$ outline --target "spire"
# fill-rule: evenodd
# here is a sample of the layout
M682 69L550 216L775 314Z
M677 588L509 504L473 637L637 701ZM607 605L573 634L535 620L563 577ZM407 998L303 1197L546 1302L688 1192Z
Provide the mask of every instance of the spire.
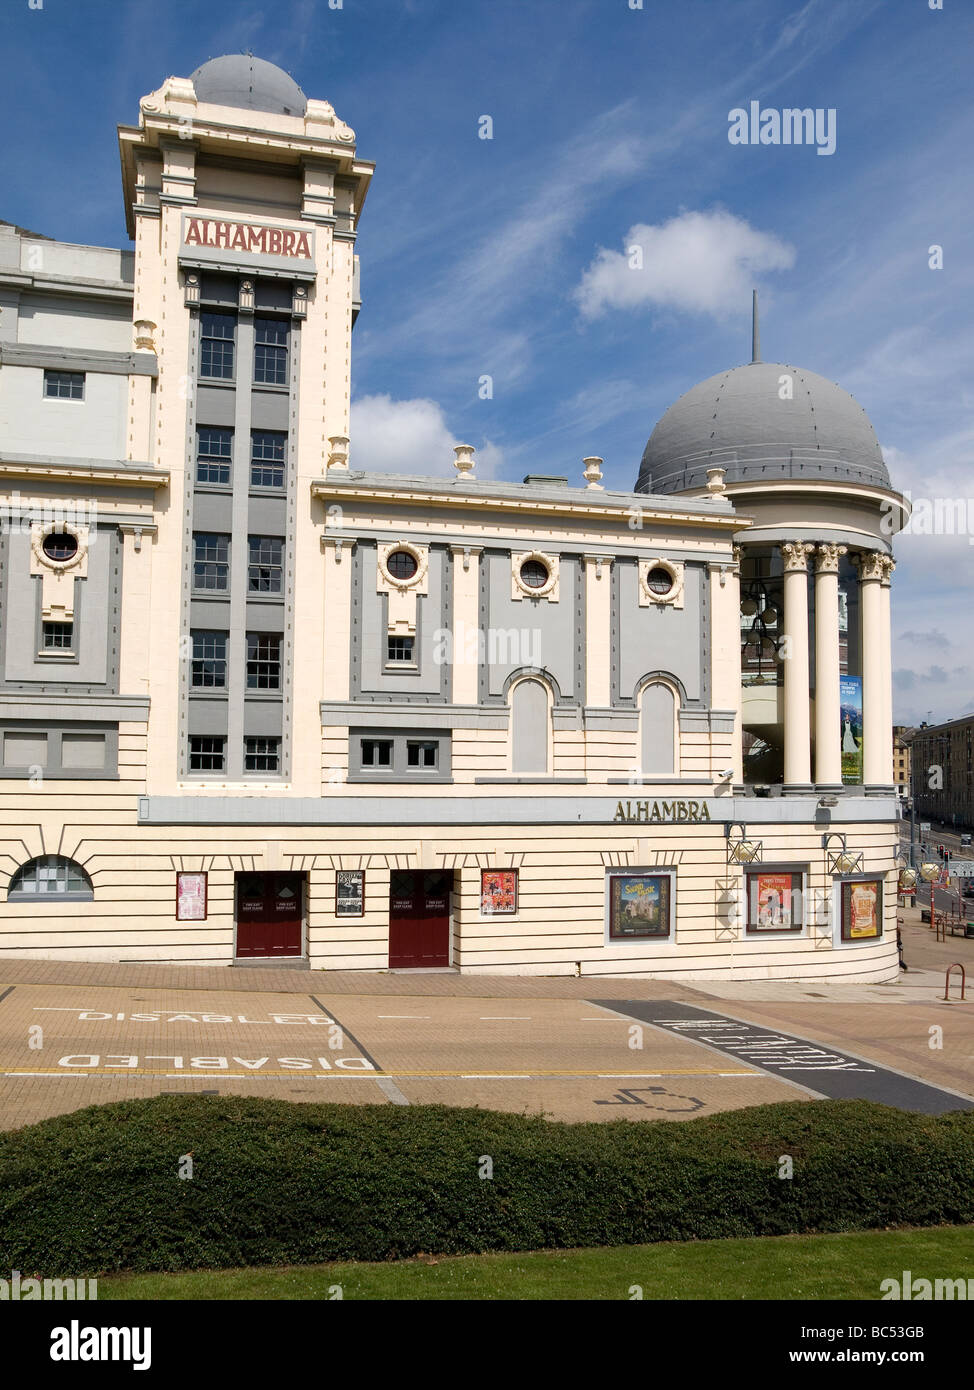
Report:
M761 362L760 349L760 340L758 306L758 298L757 289L752 290L752 364Z

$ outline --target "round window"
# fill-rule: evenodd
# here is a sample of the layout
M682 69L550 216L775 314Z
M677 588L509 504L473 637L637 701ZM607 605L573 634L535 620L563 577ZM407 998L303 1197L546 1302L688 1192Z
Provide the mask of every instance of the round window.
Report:
M65 532L52 532L44 538L42 548L45 555L52 561L65 562L73 558L77 554L79 546L77 538L72 534Z
M670 573L658 565L649 571L646 581L647 588L653 593L660 595L668 594L673 587L673 579Z
M550 578L548 567L538 560L527 560L521 565L519 573L521 582L525 587L533 589L542 589Z
M386 562L386 566L390 575L394 578L400 580L409 580L417 573L418 567L417 561L413 554L405 550L397 550L390 554Z

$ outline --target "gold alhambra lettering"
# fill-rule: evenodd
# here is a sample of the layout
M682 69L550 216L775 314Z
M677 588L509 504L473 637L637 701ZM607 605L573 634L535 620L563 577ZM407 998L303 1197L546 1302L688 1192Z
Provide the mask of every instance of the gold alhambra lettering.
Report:
M706 801L692 800L660 801L656 800L651 803L647 801L619 801L612 822L633 823L711 823L711 818Z

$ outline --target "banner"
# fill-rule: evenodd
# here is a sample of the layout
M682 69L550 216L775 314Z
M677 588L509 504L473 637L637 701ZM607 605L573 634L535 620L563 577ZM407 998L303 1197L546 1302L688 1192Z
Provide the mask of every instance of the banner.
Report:
M841 769L841 780L844 785L862 784L863 768L862 756L863 736L862 677L853 675L840 676Z

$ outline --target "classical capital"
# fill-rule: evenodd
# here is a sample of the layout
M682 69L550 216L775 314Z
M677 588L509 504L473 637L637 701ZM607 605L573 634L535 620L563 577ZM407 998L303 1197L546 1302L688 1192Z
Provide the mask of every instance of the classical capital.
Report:
M840 558L847 553L847 547L832 543L822 543L817 546L815 557L815 568L818 573L829 573L838 574Z
M890 556L882 556L882 565L883 573L881 582L884 587L891 587L892 572L895 568L895 562Z
M886 557L878 552L863 552L857 556L855 562L861 582L873 580L882 580L884 576Z
M783 559L784 570L786 573L798 571L807 571L807 556L816 549L813 544L800 541L782 542L780 546Z

